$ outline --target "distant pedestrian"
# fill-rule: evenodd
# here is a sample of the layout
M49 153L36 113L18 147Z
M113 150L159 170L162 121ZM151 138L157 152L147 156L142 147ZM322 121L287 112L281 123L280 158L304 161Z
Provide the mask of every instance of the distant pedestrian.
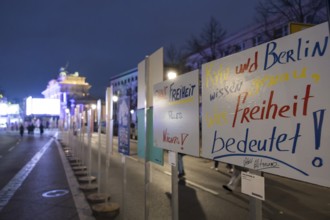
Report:
M227 164L226 167L228 169L228 173L233 173L234 170L234 166L231 164Z
M215 160L214 159L214 164L211 168L210 166L210 169L214 169L215 171L219 171L218 165L219 167L219 161ZM233 173L233 169L234 171L233 166L234 165L228 164L227 164L226 167L228 169L228 173Z
M44 127L42 123L41 123L39 127L40 133L41 136L44 132Z
M241 177L241 171L245 171L246 169L242 167L238 166L233 166L233 172L231 176L230 181L225 185L223 185L223 188L231 192L235 190L238 185L239 185Z
M24 132L24 127L22 123L19 128L19 130L21 137L23 136Z
M178 153L178 177L181 178L185 176L184 166L183 161L183 156L186 155L182 153Z
M211 169L215 169L215 171L219 171L218 170L219 161L215 160L214 161L214 166L211 167Z

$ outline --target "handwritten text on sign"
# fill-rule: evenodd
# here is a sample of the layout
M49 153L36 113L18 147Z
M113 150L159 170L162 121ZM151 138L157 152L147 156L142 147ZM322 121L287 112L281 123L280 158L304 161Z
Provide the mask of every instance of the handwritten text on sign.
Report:
M199 96L198 75L198 71L192 71L194 72L187 73L178 77L174 80L170 80L156 84L154 87L154 114L153 118L154 124L154 141L156 146L173 151L187 154L197 156L199 155Z
M202 156L249 168L263 171L329 187L330 183L330 149L329 145L330 139L328 132L330 128L330 120L328 111L330 107L329 90L330 78L328 64L330 60L328 27L325 23L250 49L234 55L205 64L202 68Z

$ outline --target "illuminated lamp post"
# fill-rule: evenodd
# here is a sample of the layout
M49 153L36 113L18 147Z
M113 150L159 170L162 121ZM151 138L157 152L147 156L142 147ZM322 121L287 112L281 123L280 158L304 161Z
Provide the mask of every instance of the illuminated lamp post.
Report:
M113 105L113 114L112 112L114 121L115 122L113 128L112 127L113 131L114 136L115 134L119 135L117 134L117 130L116 131L115 133L115 129L119 129L118 128L117 125L118 124L117 121L118 123L117 116L117 103L119 99L118 95L113 95L112 99Z
M176 78L178 74L176 74L178 73L173 70L171 70L167 72L167 78L170 80L172 80Z
M132 123L132 119L135 112L134 109L131 109L130 112L130 123L131 121L130 127L130 131L131 129L130 134L132 139L136 138L135 137L135 127L133 127L131 126L136 124Z
M116 95L114 95L112 99L113 102L117 102L118 100L118 96Z

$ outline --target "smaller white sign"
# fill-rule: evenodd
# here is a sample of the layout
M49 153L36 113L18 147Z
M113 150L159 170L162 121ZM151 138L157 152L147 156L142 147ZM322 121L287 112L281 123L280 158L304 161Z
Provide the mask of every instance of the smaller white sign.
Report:
M199 156L199 107L199 72L196 70L179 76L174 80L168 80L154 85L154 94L153 98L154 108L153 120L154 142L155 146L172 151L195 156Z
M171 166L176 166L176 157L175 152L171 151L169 151L168 154L168 161Z
M241 172L241 189L242 193L246 194L261 200L265 200L265 190L264 177L256 175L251 173L245 172Z

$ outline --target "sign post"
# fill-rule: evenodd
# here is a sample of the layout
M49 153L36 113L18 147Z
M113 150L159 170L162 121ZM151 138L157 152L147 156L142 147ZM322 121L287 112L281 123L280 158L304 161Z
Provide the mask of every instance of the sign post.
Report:
M99 99L97 102L97 116L98 134L98 179L98 193L101 193L101 108L102 108L101 104L101 100Z
M129 110L130 103L130 99L127 95L123 97L119 97L118 103L119 107L118 120L119 120L118 125L118 151L121 155L122 166L123 170L123 177L122 181L123 185L122 190L122 205L123 219L126 219L125 204L126 185L127 181L126 172L126 156L130 154L130 108Z
M149 192L151 176L151 165L150 161L163 165L163 150L158 148L154 146L153 141L152 117L153 113L152 86L156 83L161 82L163 78L163 48L161 48L155 52L151 55L146 57L143 61L138 64L138 126L139 136L145 138L138 138L138 157L144 157L145 161L145 219L149 219Z
M171 163L172 181L172 219L175 220L179 219L178 177L178 152L195 156L199 156L199 74L198 70L177 77L173 80L168 80L154 85L153 90L153 96L154 108L157 113L153 118L154 140L155 144L161 148L169 150L169 161L174 161ZM179 181L186 181L183 178Z
M108 87L106 91L106 154L105 152L106 157L105 176L106 195L106 199L105 203L108 204L108 199L107 199L110 194L109 189L109 184L108 180L109 178L110 158L111 153L112 155L113 145L113 105L112 101L113 93L112 87Z

